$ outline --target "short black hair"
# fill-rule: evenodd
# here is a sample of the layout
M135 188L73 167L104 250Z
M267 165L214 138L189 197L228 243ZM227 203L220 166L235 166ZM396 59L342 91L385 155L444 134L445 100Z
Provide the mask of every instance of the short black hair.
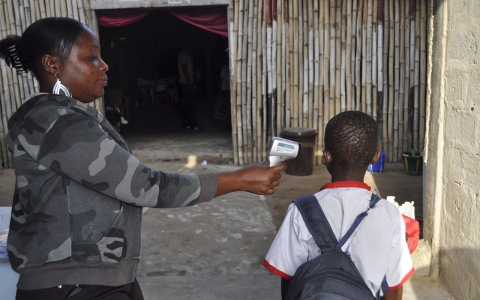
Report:
M325 129L325 150L329 151L332 157L338 164L342 170L360 170L365 169L369 165L377 150L378 136L378 130L376 122L370 115L359 111L345 111L332 118L328 123Z
M11 35L0 41L0 57L6 58L8 54L8 48L15 45L23 69L28 70L32 70L38 80L40 61L45 54L56 55L63 64L69 56L74 45L81 33L86 27L84 24L74 19L65 17L51 17L38 20L29 26L25 31L21 37L16 35Z

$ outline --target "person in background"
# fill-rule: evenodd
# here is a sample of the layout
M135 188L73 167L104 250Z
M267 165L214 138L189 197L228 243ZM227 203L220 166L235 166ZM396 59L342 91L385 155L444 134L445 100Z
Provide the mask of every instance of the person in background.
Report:
M187 50L182 50L178 56L178 61L179 83L182 101L182 128L187 129L192 129L197 131L204 128L199 127L196 117L195 100L195 92L197 91L197 87L195 83L195 79L193 58L191 52Z
M194 205L233 191L244 191L265 195L272 194L279 182L284 165L267 168L258 163L230 172L199 174L167 173L150 169L134 156L123 139L101 113L88 104L103 96L108 82L108 65L102 60L99 41L90 28L78 21L68 18L46 18L35 22L25 30L22 36L10 36L0 41L0 57L19 72L32 71L39 82L40 92L29 96L8 121L7 145L14 156L16 182L7 247L11 267L20 275L17 286L16 299L143 299L136 277L136 271L140 258L142 207L168 208Z

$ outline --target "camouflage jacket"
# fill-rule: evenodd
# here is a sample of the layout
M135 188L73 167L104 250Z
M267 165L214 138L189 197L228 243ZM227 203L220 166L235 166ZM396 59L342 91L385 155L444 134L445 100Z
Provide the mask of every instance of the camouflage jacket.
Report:
M9 132L6 138L9 149L14 155L16 185L12 207L12 215L7 249L12 267L20 276L17 288L26 290L46 288L64 284L76 284L117 286L133 282L140 254L142 207L177 207L195 204L213 198L217 184L215 174L205 175L165 173L151 170L134 157L121 137L97 110L72 98L49 94L36 94L23 104L8 121Z

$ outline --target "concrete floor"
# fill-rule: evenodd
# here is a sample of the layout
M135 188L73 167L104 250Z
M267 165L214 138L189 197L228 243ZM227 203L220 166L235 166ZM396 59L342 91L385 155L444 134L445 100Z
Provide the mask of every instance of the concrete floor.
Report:
M138 278L146 299L280 299L279 278L262 267L263 259L285 214L287 205L296 197L317 191L325 183L329 181L329 176L324 166L315 166L311 176L296 176L282 174L281 184L274 195L265 197L239 192L219 197L209 202L194 207L173 209L144 209L142 240L142 258L138 270ZM136 155L154 169L170 172L219 172L233 170L239 167L231 165L232 150L230 134L223 129L213 124L202 132L178 131L174 134L166 132L125 133L126 138ZM365 181L373 187L377 187L383 197L396 196L397 201L415 201L417 216L421 218L422 177L405 175L401 164L387 164L384 173L378 174L367 173ZM422 240L413 256L416 269L416 275L404 285L404 300L427 299L437 300L452 299L435 281L423 276L428 275L429 248ZM0 300L14 299L16 275L5 261L0 263ZM15 182L13 170L0 170L0 206L10 206ZM205 160L208 165L200 165Z

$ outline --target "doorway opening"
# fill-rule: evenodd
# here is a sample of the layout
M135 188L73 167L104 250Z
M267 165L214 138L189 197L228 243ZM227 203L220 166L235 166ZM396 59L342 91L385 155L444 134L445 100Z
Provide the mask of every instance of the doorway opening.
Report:
M129 123L120 127L121 134L128 142L133 141L134 147L143 137L149 140L176 137L183 137L187 140L193 140L206 134L215 136L219 139L227 139L231 148L231 126L229 93L222 92L222 79L229 80L229 72L221 72L228 60L228 38L207 31L189 24L163 9L154 9L143 19L133 24L120 27L111 27L99 26L99 34L102 50L102 58L109 66L109 83L105 90L105 104L115 104L120 110L122 115ZM178 57L182 50L188 50L193 60L194 79L196 84L194 95L195 114L199 128L183 128L182 121L185 117L184 111L185 107L179 81Z

